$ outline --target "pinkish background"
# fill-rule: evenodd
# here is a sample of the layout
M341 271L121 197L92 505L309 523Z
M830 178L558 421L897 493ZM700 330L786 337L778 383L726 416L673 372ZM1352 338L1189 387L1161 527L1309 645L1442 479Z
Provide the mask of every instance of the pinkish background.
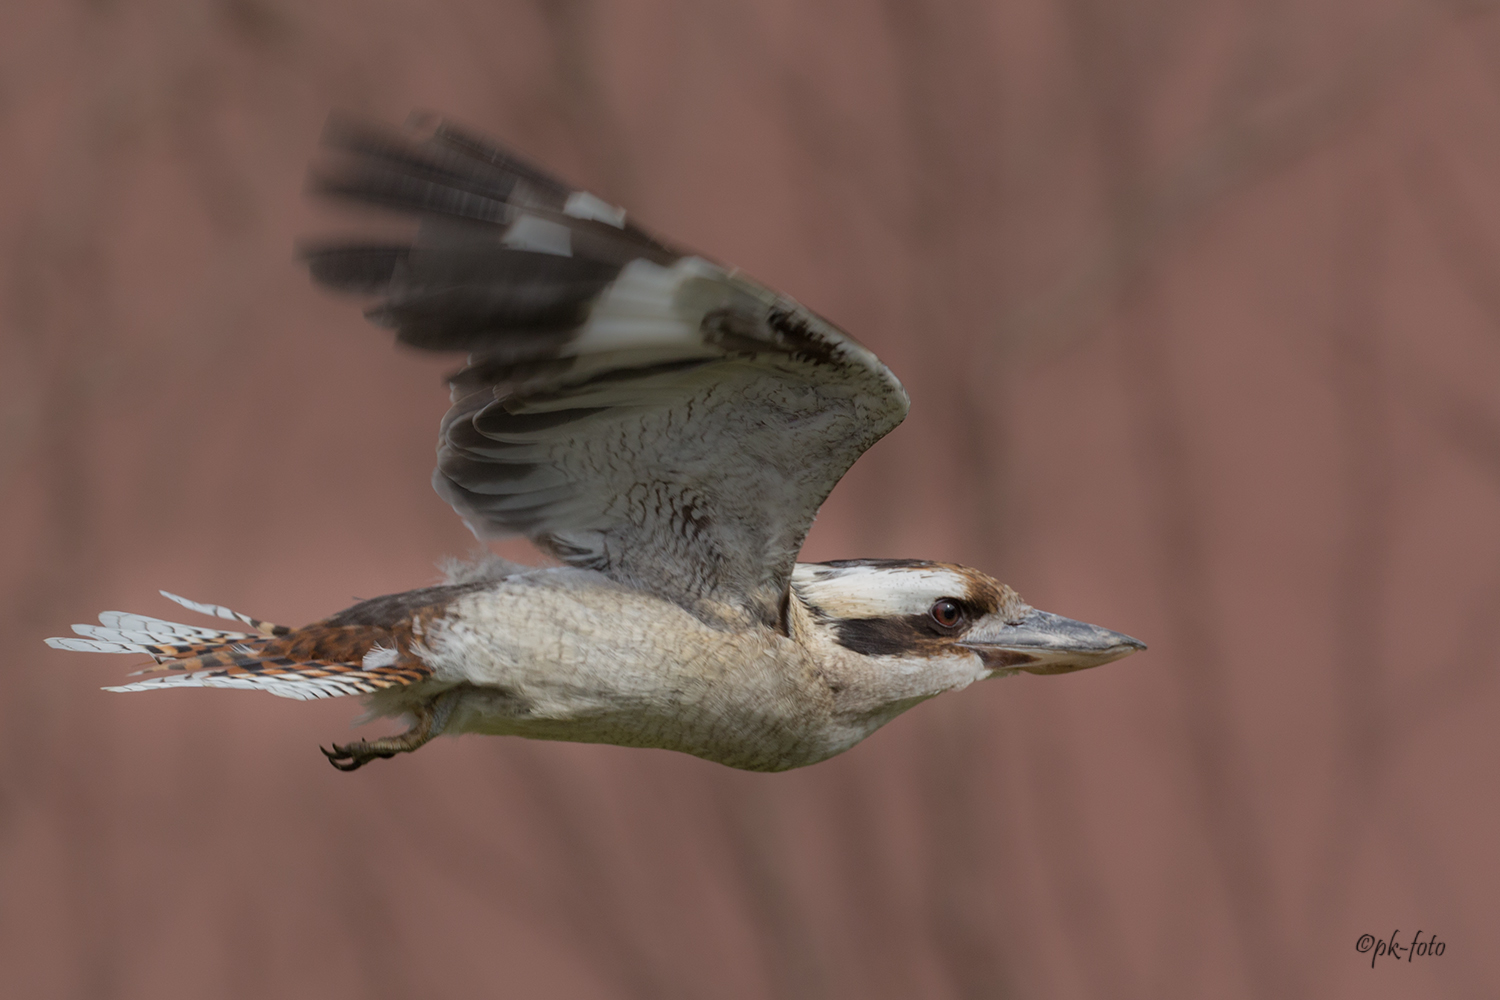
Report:
M195 0L29 0L0 11L0 847L0 993L31 998L542 996L571 998L1476 997L1500 994L1500 682L1500 10L1490 1L764 3ZM436 560L471 543L427 483L448 361L400 352L350 304L311 289L292 247L329 221L302 197L306 165L332 108L399 122L415 107L449 112L627 207L650 228L752 272L842 324L887 359L912 392L912 417L859 464L827 503L807 557L914 556L961 561L993 571L1038 606L1141 636L1150 652L1089 673L994 682L921 706L845 756L802 772L756 776L661 752L465 737L344 776L314 748L349 734L350 700L305 705L231 691L106 696L135 661L46 651L40 640L106 608L171 615L158 586L296 625L373 595L431 583ZM1355 940L1421 930L1445 942L1444 956L1370 965Z

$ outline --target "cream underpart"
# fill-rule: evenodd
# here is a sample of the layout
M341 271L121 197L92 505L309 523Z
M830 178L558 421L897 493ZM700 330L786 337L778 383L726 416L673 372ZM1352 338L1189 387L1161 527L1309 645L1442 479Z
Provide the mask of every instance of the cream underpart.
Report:
M814 763L844 751L916 702L987 676L976 656L962 652L910 661L897 657L861 657L845 649L794 599L791 609L792 639L765 627L724 632L710 627L672 603L620 586L592 571L565 568L530 572L461 598L428 631L422 656L434 669L434 681L462 686L445 732L498 734L672 749L752 770L780 770Z

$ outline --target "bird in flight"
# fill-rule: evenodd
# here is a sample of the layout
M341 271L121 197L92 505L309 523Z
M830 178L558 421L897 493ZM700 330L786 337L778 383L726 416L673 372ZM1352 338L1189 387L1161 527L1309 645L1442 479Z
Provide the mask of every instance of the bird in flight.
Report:
M1030 608L1011 588L972 568L919 560L795 561L818 507L856 458L904 419L909 398L893 374L868 350L810 311L742 274L659 241L627 220L625 212L447 121L409 132L334 118L312 183L317 193L414 217L416 235L401 240L333 241L304 251L313 278L329 288L376 299L366 315L418 350L467 353L467 363L450 378L451 406L440 425L434 485L480 539L524 534L561 565L535 568L492 558L451 571L445 584L367 600L311 625L291 629L162 592L182 606L235 624L213 629L112 611L48 644L58 649L147 654L156 662L115 692L191 687L254 688L297 700L363 694L373 715L410 719L402 734L335 745L323 753L341 771L417 749L439 734L482 733L672 749L738 768L779 772L839 755L918 702L982 679L1019 673L1054 674L1095 666L1146 648L1132 637Z

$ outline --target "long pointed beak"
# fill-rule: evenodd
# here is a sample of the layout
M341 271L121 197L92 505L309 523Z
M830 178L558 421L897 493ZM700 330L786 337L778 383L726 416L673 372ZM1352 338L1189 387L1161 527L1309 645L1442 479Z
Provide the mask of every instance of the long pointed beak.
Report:
M1036 674L1062 673L1097 666L1145 649L1145 644L1129 636L1093 625L1033 609L1017 622L1008 622L998 616L990 616L980 621L963 636L959 644L980 654L993 670L1022 670Z

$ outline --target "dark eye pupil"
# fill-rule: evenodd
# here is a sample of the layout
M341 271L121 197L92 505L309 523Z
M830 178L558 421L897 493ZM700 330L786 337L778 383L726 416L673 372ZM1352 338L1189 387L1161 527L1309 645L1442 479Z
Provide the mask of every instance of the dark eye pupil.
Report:
M933 606L932 615L939 624L948 627L956 625L960 617L960 610L954 602L949 600L943 600L938 602Z

